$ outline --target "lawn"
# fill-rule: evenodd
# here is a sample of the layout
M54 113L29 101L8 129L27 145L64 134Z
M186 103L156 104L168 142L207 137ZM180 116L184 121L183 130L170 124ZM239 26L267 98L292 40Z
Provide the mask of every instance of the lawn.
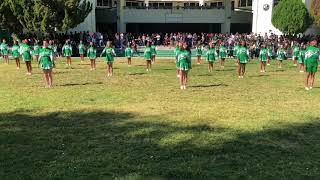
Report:
M128 67L123 59L116 59L114 75L111 79L105 76L105 62L99 62L97 71L89 71L89 66L87 61L82 64L76 59L72 69L67 69L62 61L57 62L57 67L54 71L54 89L45 89L41 72L34 62L34 75L26 76L24 63L21 70L16 70L13 61L9 66L0 61L0 179L128 179L132 180L149 179L210 179L214 178L231 179L257 179L284 178L289 179L309 176L320 177L320 79L319 74L314 90L305 91L303 85L303 75L289 62L285 62L283 70L278 70L274 61L265 74L260 74L257 60L249 63L245 79L237 79L235 61L229 60L223 72L216 63L212 74L207 74L207 64L194 65L190 75L189 88L180 91L178 81L175 75L175 65L171 59L158 59L151 72L145 72L143 60L133 59L133 67Z

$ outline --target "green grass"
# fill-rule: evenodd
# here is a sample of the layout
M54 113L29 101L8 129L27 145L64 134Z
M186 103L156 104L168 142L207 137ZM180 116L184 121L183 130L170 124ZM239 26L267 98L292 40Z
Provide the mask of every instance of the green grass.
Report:
M0 64L0 179L184 179L208 179L212 178L245 179L296 178L309 176L320 177L320 97L319 78L316 87L311 91L305 91L303 87L303 75L289 62L285 62L283 71L278 71L274 61L265 75L260 75L258 61L249 63L246 78L238 79L236 73L236 66L232 60L228 62L225 71L221 71L216 63L214 73L208 75L206 64L193 66L190 76L189 87L184 91L179 89L178 80L175 76L175 66L172 60L165 59L157 61L152 72L147 73L143 66L145 61L134 59L134 66L129 68L123 59L115 62L114 78L105 78L105 63L99 61L97 71L91 72L87 63L81 64L76 59L73 69L66 69L63 62L58 62L55 70L53 90L44 88L41 71L36 67L32 76L25 76L25 66L20 70L16 70L13 62L9 65Z

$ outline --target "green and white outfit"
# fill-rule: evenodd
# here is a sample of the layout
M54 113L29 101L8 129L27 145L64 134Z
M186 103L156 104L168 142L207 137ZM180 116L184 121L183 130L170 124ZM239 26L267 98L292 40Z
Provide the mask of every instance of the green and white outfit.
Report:
M238 49L237 54L237 58L238 56L239 61L241 64L245 64L248 63L249 59L249 51L246 47L242 46L241 45Z
M40 49L39 58L39 62L41 69L45 70L49 70L53 68L54 65L53 60L53 50L50 48L42 48Z
M179 70L179 64L178 57L180 53L181 52L180 47L177 46L175 50L175 56L176 60L175 58L176 62L176 66Z
M293 49L293 54L292 59L294 60L298 59L299 55L300 48L298 47L300 46L294 46Z
M11 49L12 55L14 59L16 59L20 57L20 51L19 53L20 49L20 46L18 45L13 45Z
M203 47L196 47L196 56L201 57L203 53Z
M233 56L236 57L238 56L238 50L240 47L241 46L237 45L233 47Z
M206 55L207 57L207 61L210 62L214 62L216 59L217 53L215 48L209 48L207 51Z
M147 60L151 60L152 56L152 51L150 47L146 47L144 50L144 59Z
M155 56L157 54L156 50L157 52L157 47L155 45L151 45L150 49L151 47L151 52L152 56Z
M71 45L67 44L65 44L62 49L63 55L66 57L71 57L72 55L72 49Z
M180 51L178 55L178 59L179 69L183 71L187 71L191 69L191 55L189 51L185 50L181 51Z
M128 47L125 49L125 57L130 58L133 56L133 52L132 48Z
M268 46L267 51L268 54L266 55L271 58L273 57L273 47L272 46Z
M33 56L38 56L40 53L40 49L39 45L35 44L33 47Z
M6 43L2 43L0 46L0 51L2 56L8 56L9 52L9 48L7 44Z
M263 48L260 50L259 59L260 61L265 62L268 60L269 53L269 49L265 48Z
M277 54L277 59L280 61L282 61L286 59L286 52L283 48L279 48L281 49L278 49Z
M298 63L300 64L304 64L305 56L305 52L307 51L302 49L299 51Z
M92 46L90 46L87 51L87 55L90 60L92 60L96 59L96 53L97 53L96 49Z
M306 72L311 73L316 73L318 70L320 50L318 47L310 46L306 49L305 56L305 58Z
M113 63L114 59L114 56L116 56L115 52L113 48L107 48L106 46L102 52L103 55L105 52L106 56L105 61L108 63Z
M31 61L32 58L31 53L31 49L29 45L23 43L21 44L20 45L20 53L22 57L25 62Z
M85 53L85 48L84 44L80 43L82 44L79 44L78 49L79 49L79 53L80 55L84 55Z
M225 46L221 45L219 48L219 56L221 59L225 59L227 56L227 50Z

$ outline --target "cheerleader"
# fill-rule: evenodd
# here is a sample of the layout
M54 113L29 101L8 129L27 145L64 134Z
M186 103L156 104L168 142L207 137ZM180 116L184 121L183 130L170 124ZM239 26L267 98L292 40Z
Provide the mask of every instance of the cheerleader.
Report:
M299 49L299 44L298 43L294 45L292 49L294 49L292 51L293 57L292 55L293 65L296 66L297 66L297 62L299 55L300 47Z
M277 51L278 68L280 68L281 70L283 61L284 60L286 59L286 52L283 45L280 45L280 47Z
M246 46L246 42L244 41L242 41L241 44L241 46L239 46L237 54L238 60L238 74L239 78L243 78L246 71L246 64L248 63L249 57L249 51Z
M305 80L305 88L306 90L310 90L313 88L315 79L315 75L318 70L319 60L320 51L318 47L317 46L317 40L315 39L310 42L310 46L306 49L305 54L306 75Z
M222 69L224 69L225 64L225 60L227 56L227 50L225 46L225 43L222 41L220 45L219 50L220 64Z
M151 71L151 68L152 64L151 66L152 55L152 51L150 46L150 42L147 42L146 46L144 50L144 58L146 61L146 71Z
M5 63L5 64L9 64L9 60L8 56L9 52L9 48L7 44L5 39L3 39L2 44L0 46L0 52L2 56Z
M39 58L40 48L38 44L38 40L36 40L34 45L33 48L33 55L36 60L37 64L39 60Z
M262 44L259 56L260 64L260 72L264 73L265 71L266 73L266 64L269 59L268 56L269 58L269 49L267 48L266 47L264 44Z
M53 68L55 68L55 48L56 50L54 43L54 41L53 40L49 40L49 43L48 48L51 49L53 56L52 60L51 58L53 64Z
M180 89L186 89L188 80L188 75L189 71L191 68L191 52L189 48L188 47L187 43L183 43L183 44L179 52L178 57L178 61L180 73Z
M181 50L179 49L182 49L183 44L180 42L179 42L175 49L174 54L175 52L175 61L176 67L177 71L176 69L177 77L178 78L180 78L180 73L178 60L178 56Z
M91 70L96 70L96 53L97 51L93 43L94 42L90 42L89 47L87 51L87 55L90 60L90 63L91 69L89 70L93 71Z
M197 55L196 53L197 59L197 64L201 64L201 57L203 53L203 46L201 46L200 42L199 42L196 48L196 51Z
M273 57L273 48L272 44L269 44L268 49L267 47L267 51L268 55L267 53L268 59L267 65L270 66L272 57Z
M67 62L67 66L70 67L71 65L72 48L72 46L70 45L70 41L68 40L66 40L66 42L62 48L63 56L66 57Z
M131 67L131 60L133 53L133 49L130 47L130 43L128 43L128 45L126 49L125 50L125 57L127 57L128 68L129 67Z
M78 46L78 47L80 58L82 64L84 60L85 48L85 47L82 40L80 40L80 42Z
M213 70L213 64L216 59L217 54L216 51L216 50L212 42L210 42L209 45L209 47L206 54L208 63L208 71L210 74Z
M19 53L20 49L19 43L18 41L14 41L14 45L12 46L11 51L12 55L15 60L17 69L20 69L20 51Z
M40 49L39 54L39 62L40 66L43 71L43 78L44 76L45 86L48 88L52 88L53 80L52 76L53 60L54 57L53 52L51 48L49 48L49 45L48 40L44 40L43 43L43 47Z
M233 58L236 59L237 59L237 56L239 55L237 55L239 47L240 47L238 43L236 42L233 48Z
M26 64L27 69L27 73L25 74L30 75L32 74L32 67L31 60L32 58L31 53L31 49L29 45L28 46L28 41L29 40L25 39L20 46L20 55L21 55L23 59Z
M113 66L114 56L116 56L114 49L112 48L112 44L110 40L109 42L108 40L107 45L102 52L100 56L101 57L105 52L106 56L107 68L107 76L109 77L113 76Z
M306 47L303 43L299 52L298 62L299 64L300 73L306 72L305 71L305 67L304 63L305 55Z
M156 56L157 52L157 48L154 42L153 41L151 46L150 46L152 57L152 63L155 63Z

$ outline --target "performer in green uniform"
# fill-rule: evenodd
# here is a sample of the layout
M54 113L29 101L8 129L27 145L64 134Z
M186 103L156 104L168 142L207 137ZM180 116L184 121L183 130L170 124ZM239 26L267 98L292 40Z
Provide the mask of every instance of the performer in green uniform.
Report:
M187 43L183 43L183 44L178 54L178 58L180 77L180 89L186 89L188 80L188 73L191 68L191 52L189 48L188 47Z
M315 39L310 42L310 46L307 47L305 54L306 75L305 80L305 88L306 90L310 90L314 87L315 75L318 69L319 60L320 50L317 46L317 40Z
M94 42L90 42L90 43L89 47L87 51L87 55L90 60L91 66L91 71L94 70L96 70L96 55L97 51L93 43Z
M20 69L20 48L19 43L18 41L14 41L14 44L11 49L12 56L15 60L16 61L16 65L17 69Z
M106 58L105 59L107 63L107 74L108 72L107 76L110 77L108 76L113 76L113 66L114 56L116 56L114 49L112 48L112 44L110 40L109 42L108 40L107 45L102 52L100 56L101 56L105 53L106 54Z
M68 40L66 40L66 42L62 48L63 56L66 57L67 62L67 66L70 67L71 65L71 61L72 63L71 59L72 53L72 46L70 45L70 41Z
M39 51L39 62L40 66L43 71L44 82L45 80L46 84L45 84L47 88L51 88L53 83L52 73L53 63L53 52L51 48L49 48L49 45L48 40L44 40L43 42L43 46Z
M238 55L237 54L239 47L240 47L238 43L236 42L233 47L233 56L236 60L237 58Z
M84 45L82 40L80 40L80 42L78 46L79 54L80 56L81 64L84 60L85 48L85 45Z
M206 54L208 63L208 71L210 74L213 70L213 64L216 59L217 55L216 49L215 48L213 42L210 42L209 45L209 47Z
M299 43L295 43L295 44L292 48L292 52L293 56L292 57L293 61L293 65L296 66L297 66L297 61L299 56L300 46L299 48Z
M286 52L283 45L280 45L280 47L277 51L277 56L278 64L278 68L282 68L282 61L286 59Z
M197 64L201 64L201 59L203 52L203 46L199 43L201 42L199 42L196 48L197 63Z
M20 46L20 55L21 55L23 59L26 64L27 68L27 73L25 74L30 75L32 74L32 66L31 62L32 58L31 53L31 49L29 45L28 46L28 41L29 40L25 39Z
M246 42L242 40L241 45L238 49L237 53L238 61L238 74L239 78L243 78L246 70L246 64L248 63L249 57L249 51L246 46Z
M269 51L268 48L266 48L265 44L262 44L260 51L259 57L260 61L260 72L266 72L266 65L269 58L268 59L269 55Z
M133 53L133 51L131 47L130 48L130 43L128 43L127 48L125 50L125 57L127 57L127 62L129 67L131 67L131 60Z
M154 42L153 41L151 46L150 46L152 58L152 63L155 63L155 61L157 53L157 48Z
M38 44L38 40L36 40L33 47L33 55L37 62L39 61L40 46Z
M269 67L271 63L271 59L273 58L273 45L270 43L267 48L268 52L268 60L267 64Z
M146 46L144 50L144 58L146 61L146 69L147 71L151 71L151 65L152 55L152 51L150 46L150 42L147 42Z
M9 50L8 43L7 45L5 38L4 40L3 38L2 43L0 46L0 52L5 63L5 64L9 64L9 57L8 59Z
M301 44L301 48L299 52L298 62L299 64L300 73L306 72L305 71L304 61L305 57L306 46L305 44Z
M176 72L177 74L177 78L180 78L180 73L178 60L178 56L180 52L183 47L183 43L181 42L179 42L175 49L174 54L175 52L175 58L176 70L177 68Z
M222 69L224 69L225 65L225 60L227 56L227 49L226 49L224 41L222 41L220 45L219 50L220 64Z

